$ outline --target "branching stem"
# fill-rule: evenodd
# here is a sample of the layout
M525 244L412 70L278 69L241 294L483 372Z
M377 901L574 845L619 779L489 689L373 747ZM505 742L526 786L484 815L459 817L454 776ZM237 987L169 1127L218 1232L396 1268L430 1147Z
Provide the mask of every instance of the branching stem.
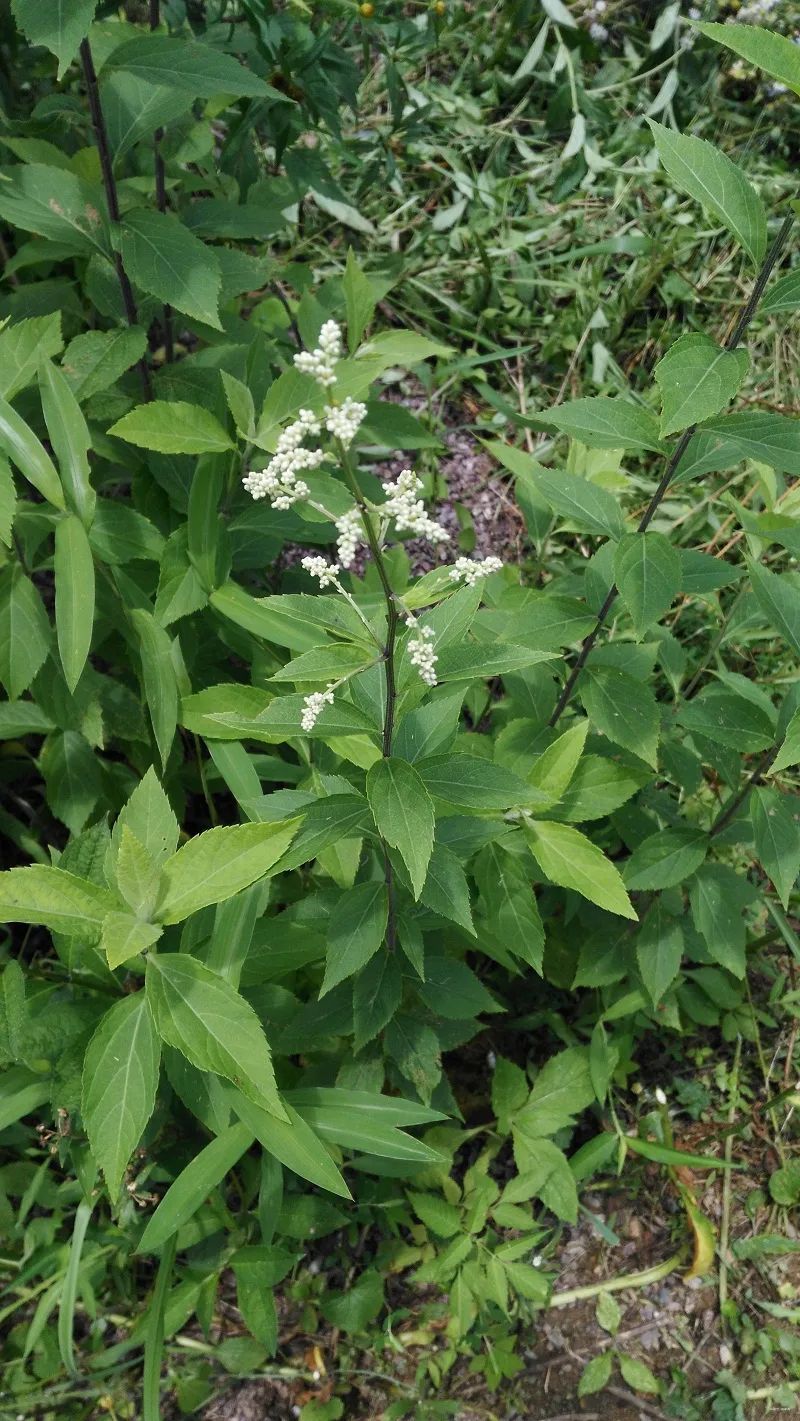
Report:
M154 135L154 170L157 207L160 213L165 213L167 209L165 164L161 149L161 145L164 135L164 129L159 126ZM174 360L174 345L172 315L172 308L166 302L163 307L163 327L165 358L169 364ZM152 32L160 27L160 0L149 0L149 24Z

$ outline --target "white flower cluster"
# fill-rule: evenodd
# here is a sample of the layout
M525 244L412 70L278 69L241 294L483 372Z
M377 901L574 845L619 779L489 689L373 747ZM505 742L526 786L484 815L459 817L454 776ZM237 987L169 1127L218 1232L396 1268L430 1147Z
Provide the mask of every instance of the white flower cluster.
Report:
M358 549L365 541L363 521L359 509L355 506L346 513L336 520L337 538L337 551L340 565L344 568L350 568L354 560Z
M301 717L301 727L304 732L310 732L327 704L333 704L336 683L329 683L324 692L316 692L309 695L304 699L303 709Z
M428 686L432 687L436 685L437 680L435 667L438 658L431 643L435 635L434 629L428 626L420 626L416 628L416 635L408 641L408 650L410 662L418 671L421 678Z
M321 387L326 389L332 387L336 382L335 366L342 353L342 339L340 327L335 321L329 320L324 323L320 332L319 345L311 352L300 352L294 356L294 363L297 369L312 376Z
M422 481L410 470L406 469L400 473L381 509L382 514L394 518L397 532L409 532L417 536L424 537L435 544L449 541L450 534L427 514L422 500L419 496L423 486Z
M502 569L503 565L502 561L494 556L488 556L481 560L474 561L466 557L458 557L449 571L449 578L454 581L463 581L466 586L474 586L479 580L492 574Z
M327 406L324 412L325 428L333 437L339 439L345 447L349 447L367 413L366 405L348 397L338 406Z
M288 510L296 501L309 497L309 486L298 476L301 472L317 468L325 456L323 451L303 448L303 440L310 435L319 435L321 425L311 410L300 410L297 419L282 432L278 440L275 454L265 468L251 471L243 480L244 486L254 499L268 498L275 508Z
M589 22L589 34L596 43L600 44L608 40L609 32L606 26L597 18L606 12L607 6L607 0L594 0L592 7L587 11L585 17Z
M750 0L750 2L742 6L736 15L736 20L763 20L779 4L781 0Z
M323 589L330 585L336 585L341 568L338 563L328 563L324 557L320 555L304 556L301 561L302 567L313 577L319 580L320 586Z

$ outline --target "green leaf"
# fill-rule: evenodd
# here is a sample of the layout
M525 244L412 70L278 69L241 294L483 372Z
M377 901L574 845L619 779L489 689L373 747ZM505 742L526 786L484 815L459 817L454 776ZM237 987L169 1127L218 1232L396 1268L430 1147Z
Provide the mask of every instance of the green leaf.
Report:
M704 437L709 441L714 456L701 463L696 471L728 469L731 464L746 459L764 463L777 470L796 477L800 476L800 420L784 415L767 412L735 412L707 422L694 438ZM683 462L678 472L683 470Z
M451 1238L462 1230L462 1220L460 1210L454 1205L449 1203L439 1195L425 1194L409 1191L407 1196L416 1215L429 1231L433 1232L439 1238Z
M617 545L614 563L615 581L624 604L631 616L637 637L641 638L650 626L663 616L680 590L682 566L679 552L665 535L655 532L634 532L623 537Z
M624 1381L635 1391L652 1395L660 1395L660 1390L659 1384L654 1375L644 1362L637 1358L621 1353L619 1357L620 1370Z
M639 843L625 866L624 875L626 887L630 890L655 890L667 888L680 884L698 869L705 859L708 846L707 836L700 831L689 827L679 827L656 832Z
M107 331L87 331L75 337L64 352L61 369L76 398L82 402L105 390L116 381L143 356L147 348L147 333L141 326Z
M697 28L708 37L724 45L787 87L800 94L800 56L793 41L775 31L758 26L732 23L706 23L697 23Z
M74 692L87 660L91 644L95 609L95 578L93 558L86 531L79 517L69 513L56 524L54 569L55 575L55 611L58 648L69 692Z
M574 1118L593 1101L594 1095L587 1053L583 1048L570 1047L547 1060L537 1076L527 1104L516 1115L513 1123L528 1140L538 1140L542 1137L556 1133L570 1124Z
M725 864L705 863L696 873L690 887L690 900L694 924L704 939L712 958L740 979L744 977L746 968L746 926L741 912L752 900L753 890L732 868Z
M528 776L529 784L547 796L554 803L560 800L568 788L576 771L584 748L589 727L586 719L578 722L561 735L539 755Z
M280 1120L251 1101L238 1090L227 1091L228 1097L235 1112L264 1148L284 1165L302 1178L343 1198L351 1198L348 1187L325 1147L308 1125L291 1105L286 1105L286 1120Z
M564 1153L549 1140L537 1138L530 1159L526 1149L520 1165L520 1173L503 1191L503 1203L520 1203L538 1197L559 1219L573 1224L577 1221L578 1201L576 1182ZM517 1135L515 1130L515 1153L517 1149Z
M756 787L751 796L751 819L753 827L756 854L765 872L772 881L784 908L788 908L789 898L800 871L800 829L794 800L770 788Z
M372 319L376 304L376 297L371 283L360 266L351 246L348 250L345 272L342 283L344 292L347 320L348 347L351 354L355 352L366 328Z
M105 954L109 968L113 970L150 948L161 937L161 928L141 920L129 914L120 911L108 914L103 923L100 947Z
M280 682L287 681L299 684L330 681L348 676L366 667L375 661L374 655L367 647L348 644L331 644L319 647L295 657L272 676L271 680Z
M416 768L429 794L435 799L455 808L488 812L527 805L545 808L548 802L546 796L504 767L476 756L455 754L432 757L417 762Z
M32 317L5 327L0 333L0 397L11 401L17 393L36 379L40 359L57 355L64 348L61 332L61 312L39 317Z
M436 668L438 681L443 684L468 681L508 675L534 665L556 659L553 654L536 649L504 643L494 645L491 649L482 643L446 647L440 654Z
M204 1071L212 1071L228 1079L256 1104L283 1120L288 1118L277 1093L269 1047L258 1017L247 1001L225 981L188 954L161 953L147 956L146 987L156 1024L162 1039L182 1052L191 1064Z
M366 781L367 796L378 831L388 844L398 849L409 871L415 899L419 898L423 888L433 845L435 815L432 801L420 776L410 763L395 757L380 759L369 770Z
M465 963L437 954L425 954L425 982L417 984L417 991L433 1012L447 1019L465 1020L484 1012L496 1012L502 1009L472 970Z
M748 564L753 590L762 612L772 626L778 631L795 654L800 656L800 590L786 577L772 572L752 560Z
M111 149L115 163L141 139L161 128L165 128L191 110L193 101L192 95L185 88L178 88L166 83L154 84L133 73L104 69L100 77L100 98Z
M322 997L339 983L351 976L366 964L380 948L384 940L388 915L388 901L386 885L381 880L359 884L343 894L330 916L327 937L327 953L325 974L320 993Z
M679 337L655 367L654 376L661 392L662 404L661 435L665 436L678 432L716 415L726 407L737 393L747 373L750 358L745 350L726 351L705 334L689 332Z
M610 1380L611 1376L614 1354L610 1349L592 1358L584 1368L578 1383L577 1396L581 1398L595 1394L603 1390Z
M619 1305L611 1293L600 1293L595 1310L595 1317L599 1326L610 1335L614 1336L618 1332L622 1319L622 1313Z
M95 511L96 495L91 486L88 453L91 446L91 437L86 421L63 373L49 361L43 360L39 368L39 379L43 411L51 444L55 453L68 501L87 527L91 522Z
M152 84L169 86L187 91L194 97L212 98L221 95L236 97L271 98L287 102L286 96L281 94L234 58L208 43L154 34L130 40L116 47L111 54L110 63L116 71L121 69Z
M61 869L36 865L0 872L0 921L40 924L57 933L84 935L88 932L99 936L105 916L119 906L113 896L106 890Z
M125 1168L154 1109L160 1062L160 1045L145 993L139 991L115 1004L102 1018L88 1045L84 1062L81 1112L92 1152L105 1177L112 1205L117 1201Z
M290 845L299 825L297 817L275 823L257 823L213 828L189 840L163 866L155 913L158 921L167 924L179 922L202 908L225 900L267 875Z
M221 285L221 271L214 251L191 232L173 215L138 207L125 213L120 233L120 251L125 269L136 286L188 316L218 330L222 329L218 310Z
M108 254L108 229L103 213L102 189L97 185L83 180L70 171L39 162L16 166L0 186L0 218L25 231L31 231L80 255L89 257L97 253Z
M62 510L66 507L64 495L55 466L41 443L19 414L5 401L0 399L0 447L11 461L47 501Z
M544 948L544 932L527 866L517 857L505 850L502 843L485 845L475 860L474 871L487 917L483 936L489 935L503 949L520 958L541 974Z
M679 711L680 724L688 730L704 736L715 744L729 747L742 753L753 753L766 748L773 742L775 730L774 720L764 706L723 686L712 685L681 707Z
M760 309L762 314L777 314L797 310L800 306L800 270L789 273L777 282L762 300ZM798 63L794 44L789 42L794 60Z
M179 826L166 794L159 782L155 770L150 767L122 809L115 824L106 862L107 877L115 878L116 864L125 828L129 830L156 863L161 864L175 852L179 835Z
M178 694L176 674L172 656L172 641L167 632L159 626L152 614L143 608L135 607L129 613L139 644L143 685L154 736L164 768L167 762L177 726Z
M131 410L109 429L108 433L140 447L167 454L194 454L224 452L233 448L231 440L223 427L213 415L200 406L182 401L169 401L155 400Z
M697 201L727 228L748 253L756 265L760 265L765 252L767 235L765 209L756 191L737 166L721 151L705 140L675 132L648 118L662 164L675 184Z
M597 396L577 399L552 408L543 413L540 418L590 448L653 451L660 452L663 448L656 419L649 411L627 399L620 397ZM553 482L560 478L564 484L569 484L570 476L547 470ZM537 470L535 477L538 486L542 474Z
M386 953L376 953L367 964L356 975L353 994L353 1048L357 1053L370 1041L374 1039L393 1017L400 1005L403 993L403 979L397 956Z
M420 901L437 914L458 924L473 936L475 932L472 919L468 881L459 859L444 844L434 844Z
M659 712L654 693L650 686L613 667L589 666L581 684L581 698L594 728L602 732L613 742L639 756L654 768L657 764L657 751L660 728Z
M11 699L16 700L30 685L46 659L49 650L51 635L50 625L38 591L18 566L10 566L0 571L0 681Z
M347 1333L357 1333L365 1331L375 1320L383 1307L384 1297L384 1285L382 1276L375 1268L363 1271L357 1281L342 1293L325 1294L320 1305L323 1315L335 1327Z
M533 477L538 491L553 511L581 528L596 534L617 538L621 537L625 527L623 515L616 499L606 490L588 480L561 470L551 470L540 468Z
M680 922L666 911L661 898L657 898L644 919L636 944L637 959L642 980L654 1006L657 1006L679 972L683 953L684 941Z
M102 785L99 761L84 736L77 731L70 730L49 737L44 747L40 759L40 767L46 782L48 803L54 814L64 822L73 834L77 834L83 829L101 793Z
M58 59L58 79L60 80L76 55L81 41L88 33L97 7L97 0L13 0L12 9L15 20L32 45L46 46Z
M253 1142L253 1134L245 1124L238 1123L231 1126L202 1149L183 1170L169 1188L151 1217L139 1242L137 1252L159 1252L167 1241L192 1218L208 1196L221 1182Z
M528 821L525 825L525 835L530 850L543 872L552 882L575 891L606 910L636 921L637 915L629 899L619 872L592 841L571 826L552 822Z
M7 460L0 455L0 541L6 548L10 548L12 544L12 529L17 506L16 501L16 492L12 470Z
M771 767L771 773L775 773L794 765L800 763L800 708L794 714L787 728L778 754Z

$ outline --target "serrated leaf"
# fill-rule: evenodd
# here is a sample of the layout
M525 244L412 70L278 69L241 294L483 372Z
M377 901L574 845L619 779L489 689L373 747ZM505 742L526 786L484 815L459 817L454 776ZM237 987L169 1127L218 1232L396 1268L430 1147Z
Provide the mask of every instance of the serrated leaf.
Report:
M619 1358L620 1369L624 1381L634 1390L645 1394L654 1395L660 1395L660 1388L657 1380L647 1365L639 1359L626 1354L620 1353Z
M793 41L773 30L748 24L706 22L697 24L697 29L710 38L724 45L800 95L800 56Z
M624 533L624 518L616 499L606 490L588 480L561 470L552 470L541 468L533 476L533 481L538 492L555 513L596 534L617 539Z
M657 898L644 919L637 939L636 952L641 977L652 1003L656 1008L678 973L683 955L684 941L680 922L665 910L661 898Z
M770 571L752 559L748 564L754 594L761 609L768 621L781 635L792 650L800 657L800 590L787 577Z
M64 348L61 332L61 312L56 312L50 315L29 318L5 327L0 333L0 397L11 401L17 393L35 380L40 360L57 355Z
M358 1052L379 1034L393 1017L401 1003L403 991L402 973L396 955L378 952L356 975L353 993L354 1050Z
M610 1349L605 1352L591 1359L584 1369L579 1380L577 1393L579 1399L596 1393L603 1390L611 1379L614 1352Z
M56 524L54 569L55 575L55 612L58 647L65 678L70 692L74 692L87 660L91 644L95 609L95 582L94 563L87 533L80 519L75 514L68 514Z
M619 872L594 843L570 825L530 820L524 826L525 836L530 850L543 872L552 882L575 891L606 910L636 921L637 915L629 899Z
M16 509L16 493L13 475L10 465L6 459L0 456L0 542L7 548L11 548L12 538L12 530Z
M115 1004L102 1018L88 1045L84 1062L81 1111L93 1156L104 1173L112 1204L116 1204L125 1168L154 1109L160 1062L160 1044L145 993L141 990Z
M636 634L639 638L668 611L680 589L682 566L679 552L665 535L654 532L635 532L623 537L617 545L614 562L615 581L621 598L631 616Z
M794 714L786 730L779 752L771 766L771 773L775 773L794 765L800 763L800 708Z
M788 908L789 897L800 873L800 829L794 800L770 788L756 787L751 796L751 812L756 854L765 872L772 881L784 908Z
M163 865L155 914L159 922L166 924L179 922L202 908L225 900L267 875L290 845L300 821L294 818L274 823L259 823L213 828L189 840Z
M141 326L109 331L87 331L75 337L64 352L61 368L76 398L83 403L93 396L106 389L117 380L144 355L147 347L147 333Z
M106 956L109 968L113 970L151 947L161 937L161 927L143 921L128 913L116 912L108 915L103 923L100 946Z
M118 905L111 893L62 869L34 865L28 867L12 869L0 874L0 921L41 924L51 930L69 935L93 932L98 936L107 913L115 911Z
M597 396L573 400L545 411L540 417L571 437L592 448L661 451L663 447L655 417L647 410L627 399L620 397ZM561 475L566 484L569 476Z
M388 913L388 901L386 885L381 880L359 884L343 894L330 916L327 938L328 943L325 974L320 993L321 996L365 966L380 948L385 936Z
M195 454L224 452L233 449L231 440L223 427L212 414L200 406L182 401L153 400L130 411L109 429L108 433L140 447L164 454Z
M759 195L738 167L722 152L704 139L678 133L648 118L661 162L673 181L723 224L743 247L756 265L760 264L765 253L767 234L765 209Z
M235 97L273 98L285 103L288 99L231 56L208 43L156 34L152 34L127 41L113 50L110 61L116 71L122 69L150 83L165 85L185 90L195 97L213 97L226 94Z
M31 684L47 657L51 638L50 625L38 591L20 568L11 566L0 571L0 681L11 699L16 701Z
M368 771L366 782L367 796L378 831L388 844L398 849L409 871L415 899L419 898L423 887L433 846L435 814L432 800L418 772L411 764L396 757L379 759Z
M659 890L680 884L699 868L707 854L708 838L700 831L687 826L656 832L638 844L624 868L624 879L628 890Z
M439 1238L451 1238L463 1229L460 1211L456 1207L437 1195L409 1191L407 1196L416 1215L426 1227Z
M163 1040L180 1051L196 1068L224 1076L257 1105L284 1121L287 1117L277 1092L269 1047L258 1017L247 1001L223 979L188 954L160 953L147 955L146 989L158 1031Z
M580 692L582 701L594 728L602 732L614 743L633 752L655 768L660 728L660 717L652 687L615 668L590 665L583 679Z
M12 9L15 20L32 45L46 46L58 59L58 78L61 79L77 53L80 42L88 34L97 6L97 0L13 0Z
M705 334L690 332L681 336L655 366L654 376L661 392L662 404L661 435L665 436L678 432L714 416L724 409L737 393L747 373L750 358L745 350L726 351Z
M213 249L204 243L171 214L141 208L126 211L120 233L120 251L125 269L136 286L188 316L216 329L222 330L218 309L221 286L221 272Z

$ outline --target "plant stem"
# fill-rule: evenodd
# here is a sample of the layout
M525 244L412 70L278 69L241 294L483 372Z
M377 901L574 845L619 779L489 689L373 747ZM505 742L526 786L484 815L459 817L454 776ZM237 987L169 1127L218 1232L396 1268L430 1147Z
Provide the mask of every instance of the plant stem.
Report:
M112 224L118 225L121 219L116 182L105 120L101 103L97 77L90 44L87 38L80 43L80 55L86 83L90 111L100 163L109 217ZM130 327L138 325L138 312L132 287L122 261L119 251L114 251L114 262L127 321ZM144 355L137 364L145 400L150 401L153 397L150 373Z
M660 1280L675 1271L683 1259L683 1252L678 1252L663 1262L644 1271L620 1276L595 1284L578 1287L553 1294L548 1305L551 1308L568 1306L575 1302L597 1296L604 1293L624 1290L628 1288L642 1288Z
M384 666L386 697L384 711L382 741L382 754L385 759L391 756L397 696L395 665L397 631L400 618L397 600L390 581L382 549L359 486L349 453L340 441L336 441L339 458L349 487L360 511L366 536L375 564L385 598L387 620L386 639L381 652ZM396 910L393 871L387 843L381 838L384 860L384 871L388 897L387 946L393 953L396 943Z
M793 215L787 215L761 266L750 296L728 336L723 343L723 349L729 352L738 346L756 311L769 278L789 235L794 219ZM550 726L555 726L572 698L575 687L588 658L603 629L609 613L618 595L617 585L612 585L598 614L596 624L584 641L576 662L565 683L549 722ZM699 426L693 424L681 435L670 456L658 485L637 527L637 532L644 533L655 515Z
M763 752L742 788L733 795L726 803L721 812L714 821L709 831L710 836L714 836L723 830L733 819L753 788L763 777L777 756L780 745L774 745Z
M155 132L153 141L154 147L154 167L156 198L157 206L160 213L165 213L167 209L165 164L160 146L164 136L164 129L160 126ZM163 307L163 331L166 362L171 363L174 359L174 346L172 316L172 309L166 302ZM149 0L149 24L152 32L160 27L160 0Z

